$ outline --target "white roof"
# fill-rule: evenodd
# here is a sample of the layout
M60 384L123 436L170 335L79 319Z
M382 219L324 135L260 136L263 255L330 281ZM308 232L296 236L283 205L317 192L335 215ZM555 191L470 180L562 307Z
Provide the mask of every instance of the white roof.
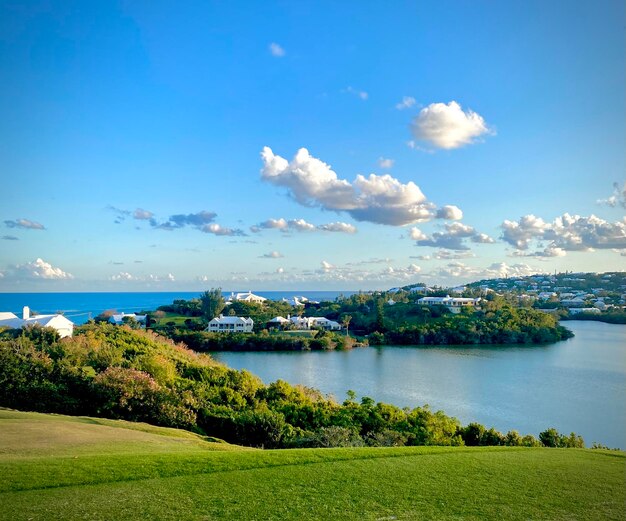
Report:
M17 319L18 317L14 313L10 312L0 312L0 321L5 320L13 319Z
M268 321L269 322L275 322L284 323L289 322L289 320L281 316L277 316Z
M230 324L253 324L253 320L251 318L247 318L234 316L225 316L221 315L221 316L213 318L209 323Z

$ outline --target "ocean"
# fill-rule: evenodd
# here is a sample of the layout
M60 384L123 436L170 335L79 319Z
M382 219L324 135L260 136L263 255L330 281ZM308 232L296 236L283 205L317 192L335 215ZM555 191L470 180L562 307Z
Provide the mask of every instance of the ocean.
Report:
M110 292L78 293L0 293L0 312L9 311L21 317L23 306L29 306L32 312L39 314L61 313L78 325L82 324L106 310L114 310L127 313L154 310L162 305L171 304L174 300L183 299L188 300L199 296L201 292ZM306 296L309 300L324 301L331 301L341 295L352 295L355 291L253 291L253 293L272 300L277 300L299 296ZM231 291L224 291L224 297L230 296Z

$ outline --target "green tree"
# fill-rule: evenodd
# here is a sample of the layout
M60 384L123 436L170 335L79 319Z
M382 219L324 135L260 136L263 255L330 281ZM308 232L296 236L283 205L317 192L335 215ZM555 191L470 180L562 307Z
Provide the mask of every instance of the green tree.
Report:
M211 288L211 289L202 293L200 297L200 306L203 316L209 321L219 315L224 308L225 304L222 294L221 288Z

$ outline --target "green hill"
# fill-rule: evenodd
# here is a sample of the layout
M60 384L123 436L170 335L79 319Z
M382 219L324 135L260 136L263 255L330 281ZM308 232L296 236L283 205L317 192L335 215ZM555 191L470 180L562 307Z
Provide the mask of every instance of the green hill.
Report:
M267 450L244 449L184 431L122 421L0 410L0 519L85 519L122 520L126 519L349 520L378 520L591 519L624 519L626 515L626 457L623 452L594 450L509 447L427 447Z

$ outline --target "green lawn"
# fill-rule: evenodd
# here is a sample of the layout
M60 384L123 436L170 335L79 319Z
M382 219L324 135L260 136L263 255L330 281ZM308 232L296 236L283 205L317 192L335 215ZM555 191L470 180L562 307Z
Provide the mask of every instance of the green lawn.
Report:
M311 449L275 451L247 450L182 431L116 421L0 410L0 519L83 519L122 520L126 519L329 520L469 520L500 519L593 520L626 518L626 455L622 452L564 449L483 448Z

